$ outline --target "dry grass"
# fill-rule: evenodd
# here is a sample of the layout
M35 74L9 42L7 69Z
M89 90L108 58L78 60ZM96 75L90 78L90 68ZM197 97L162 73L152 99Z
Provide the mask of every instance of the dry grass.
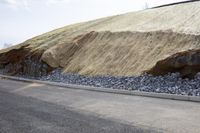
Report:
M82 74L97 75L139 75L141 72L150 68L159 60L178 52L185 50L199 48L200 42L199 34L200 28L200 2L194 2L192 3L182 4L160 8L152 9L124 14L100 19L96 20L72 25L61 28L36 37L28 40L20 45L0 51L0 53L5 53L12 49L20 49L22 45L32 49L32 51L45 51L42 57L43 61L54 67L58 67L59 66L64 67L65 72L73 72ZM89 33L94 30L96 32Z

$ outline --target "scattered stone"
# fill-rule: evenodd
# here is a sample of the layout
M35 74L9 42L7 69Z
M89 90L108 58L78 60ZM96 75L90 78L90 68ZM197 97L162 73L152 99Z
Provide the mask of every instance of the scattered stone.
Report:
M149 74L145 74L140 76L126 77L101 76L96 76L92 77L80 75L76 74L66 73L63 74L61 69L56 69L46 76L36 77L28 75L16 75L21 77L34 79L48 81L60 82L70 84L82 85L98 87L117 89L132 90L136 90L148 92L163 93L173 94L180 95L196 96L200 96L200 73L197 73L197 74L194 79L191 80L187 79L183 79L181 78L179 73L169 73L163 76L159 76L155 77ZM1 74L4 71L0 71Z

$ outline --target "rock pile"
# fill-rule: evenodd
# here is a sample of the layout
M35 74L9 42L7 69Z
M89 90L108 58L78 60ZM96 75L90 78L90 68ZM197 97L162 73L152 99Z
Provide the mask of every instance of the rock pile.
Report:
M51 72L48 76L44 76L40 78L37 78L37 79L64 83L82 85L98 87L111 88L115 89L136 90L148 92L164 93L182 95L196 96L200 96L200 73L197 74L194 79L188 80L190 79L183 79L181 78L179 73L169 73L163 76L159 76L155 77L151 75L147 74L141 75L143 76L127 77L123 77L103 76L96 76L94 77L84 76L76 74L62 74L62 70L58 69Z
M116 89L132 90L136 90L148 92L163 93L182 95L196 96L200 96L200 73L197 74L194 79L190 80L188 79L184 79L180 78L180 74L178 73L169 73L163 76L159 76L155 77L151 75L147 74L141 75L143 76L128 77L124 77L102 76L98 76L92 77L75 74L65 73L64 75L61 70L62 69L56 69L46 76L38 77L27 75L22 75L18 74L17 76L28 78L41 80L48 81L60 82L70 84L82 85L89 86L100 87ZM0 73L6 72L1 69Z

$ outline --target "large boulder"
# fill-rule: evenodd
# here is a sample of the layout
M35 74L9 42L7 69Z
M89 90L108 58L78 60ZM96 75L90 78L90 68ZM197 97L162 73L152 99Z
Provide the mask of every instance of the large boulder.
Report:
M177 53L163 60L157 62L155 66L149 70L145 71L146 73L151 74L155 76L162 75L169 73L178 72L180 73L182 78L193 78L199 71L200 73L200 49L195 49L197 50L190 50L182 52Z

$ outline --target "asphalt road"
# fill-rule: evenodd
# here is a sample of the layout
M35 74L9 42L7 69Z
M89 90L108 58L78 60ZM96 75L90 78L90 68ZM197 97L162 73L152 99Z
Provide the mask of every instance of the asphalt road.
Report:
M0 87L0 133L149 133L153 131L140 128L110 120L100 118L95 116L83 114L62 106L43 101L29 97L21 96L13 93L5 92L4 88Z
M153 98L116 94L104 93L92 91L81 90L66 88L44 85L45 84L27 83L0 79L0 133L97 133L153 133L157 132L172 133L200 133L200 103Z

